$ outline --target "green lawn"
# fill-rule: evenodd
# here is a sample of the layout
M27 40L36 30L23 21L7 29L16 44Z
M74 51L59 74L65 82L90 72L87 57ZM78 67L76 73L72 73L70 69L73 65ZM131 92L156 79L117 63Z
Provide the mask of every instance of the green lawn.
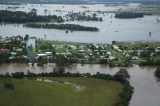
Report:
M0 106L112 106L119 100L118 95L122 90L122 86L120 83L113 81L108 81L96 79L80 78L49 78L52 79L62 81L66 81L73 84L76 84L85 88L81 91L77 91L73 86L64 84L62 83L51 83L43 82L32 80L28 80L12 79L13 85L14 83L15 89L13 90L7 89L3 87L3 80L0 80Z

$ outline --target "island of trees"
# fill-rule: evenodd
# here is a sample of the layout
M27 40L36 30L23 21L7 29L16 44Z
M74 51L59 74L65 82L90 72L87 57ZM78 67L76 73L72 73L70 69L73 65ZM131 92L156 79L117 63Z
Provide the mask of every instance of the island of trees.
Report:
M79 31L99 31L99 29L95 27L89 27L73 24L37 24L31 23L33 24L26 24L23 26L34 28L38 28L53 29L59 29L64 30Z
M120 12L122 13L117 13L115 14L115 18L124 19L137 18L143 18L145 14L146 15L151 15L146 13L141 13L127 12Z
M51 15L53 16L43 16L37 15L36 10L34 11L29 12L29 13L18 11L12 12L14 11L0 10L0 22L3 22L16 23L32 22L51 22L49 21L63 22L63 20L61 16Z
M67 20L74 21L74 20L81 21L103 21L102 17L98 17L96 13L92 13L94 14L90 16L91 15L86 15L86 13L85 12L81 13L80 12L78 13L70 13L65 16L70 19Z

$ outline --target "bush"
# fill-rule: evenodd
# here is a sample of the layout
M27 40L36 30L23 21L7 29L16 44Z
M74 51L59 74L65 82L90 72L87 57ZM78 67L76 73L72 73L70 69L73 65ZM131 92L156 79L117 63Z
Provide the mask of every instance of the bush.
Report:
M123 68L122 68L115 74L123 78L130 78L130 75L129 75L127 70Z
M14 86L11 80L9 79L4 79L4 85L3 83L4 88L12 89L13 91L14 87Z
M159 78L160 78L160 67L158 67L155 72L155 76Z
M12 73L12 77L15 78L23 78L24 77L24 73L22 72L14 72L16 73Z
M9 72L5 73L4 77L6 78L10 78L11 77L9 73L7 73Z

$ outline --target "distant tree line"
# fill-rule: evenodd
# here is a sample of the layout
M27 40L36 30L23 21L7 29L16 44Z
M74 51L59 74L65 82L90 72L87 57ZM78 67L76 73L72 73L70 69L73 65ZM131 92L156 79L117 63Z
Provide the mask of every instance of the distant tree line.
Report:
M66 16L71 18L69 19L72 21L76 20L79 21L103 21L102 17L97 17L96 13L95 12L92 16L88 15L84 14L86 13L82 13L78 12L80 13L71 13L66 15Z
M122 2L124 3L122 4L129 3L139 3L147 5L153 4L154 5L160 4L160 2L157 0L0 0L0 4L13 4L11 5L15 4L13 5L28 3L42 4L46 4L44 3L48 4L52 3L53 4L88 4L86 3L91 4L100 3L104 2L117 4L117 2L122 5L121 1ZM89 2L91 1L95 1L95 3L93 2Z
M63 20L61 16L51 15L53 16L41 16L36 14L36 12L29 12L29 13L18 11L12 12L14 11L0 10L0 22L3 22L16 23L32 22L48 22L52 20L54 20L58 22L63 22Z
M36 24L32 23L34 24L26 24L23 26L34 28L38 28L53 29L59 29L64 30L79 31L99 31L99 29L95 27L89 27L73 24Z
M19 4L28 3L43 4L51 4L49 3L56 4L81 4L86 3L86 1L80 0L0 0L0 4L15 4L15 5Z
M117 13L115 14L115 18L124 19L137 18L143 18L145 14L146 15L152 15L148 13L141 13L127 12L120 12L122 13Z

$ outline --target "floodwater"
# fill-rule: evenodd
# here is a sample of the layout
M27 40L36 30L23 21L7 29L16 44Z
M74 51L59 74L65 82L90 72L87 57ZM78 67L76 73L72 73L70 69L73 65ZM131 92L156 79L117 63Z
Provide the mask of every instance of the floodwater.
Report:
M159 102L160 94L160 84L154 76L154 72L156 69L156 67L149 66L141 67L137 65L134 65L134 67L126 68L131 76L130 81L131 84L134 88L134 93L131 100L130 105L131 106L160 106L160 100ZM65 67L65 70L68 72L74 73L76 72L83 73L87 73L96 74L97 72L114 75L120 68L118 67L111 68L106 65L91 64L85 65L76 64L74 65L73 65ZM30 70L32 72L36 73L47 72L52 72L55 66L55 64L50 64L43 67L40 67L36 66L32 67L31 65L21 64L1 64L0 67L0 73L3 74L7 72L11 73L16 72L25 72L26 74L27 70Z
M109 43L113 41L113 40L120 41L142 41L140 40L149 41L155 41L160 40L160 21L158 24L157 19L160 19L160 16L145 16L144 18L130 19L117 19L115 18L113 13L105 13L103 14L98 12L96 13L98 17L103 17L104 22L86 21L73 21L65 22L63 23L73 24L77 24L87 26L95 27L99 28L99 32L79 31L69 32L67 35L65 30L49 29L43 29L29 28L23 27L23 24L7 24L2 23L0 26L0 36L5 37L5 36L20 35L24 36L27 34L40 38L45 38L44 35L46 35L46 39L48 40L69 41L76 42L97 43ZM104 4L86 5L47 5L29 4L27 5L20 5L18 9L8 9L8 7L16 7L18 6L6 5L0 5L0 10L24 11L27 12L32 11L30 10L34 8L37 9L37 14L42 15L59 15L65 18L64 16L68 13L71 12L85 12L89 15L93 15L93 12L101 10L102 11L117 11L118 9L122 9L134 8L138 7L138 4L131 4L127 6L105 6ZM151 36L149 36L149 32L152 32ZM47 12L44 11L46 8ZM90 12L86 12L87 11L91 11ZM81 7L86 7L84 8Z
M90 22L82 21L83 22L75 21L64 22L66 23L73 24L80 24L80 25L96 27L100 29L99 32L89 32L79 31L69 32L67 35L64 30L48 29L39 29L29 28L23 27L23 24L8 24L0 23L0 36L5 37L5 36L20 35L24 36L27 34L40 38L44 38L45 34L47 40L70 41L78 42L99 43L108 43L114 40L121 41L138 41L142 40L147 41L155 41L160 40L160 23L157 23L156 19L159 18L160 20L160 16L145 16L144 18L130 19L115 19L113 13L107 13L103 14L97 13L98 17L103 17L104 22L98 22L88 21ZM135 65L136 66L127 69L130 75L131 75L130 82L134 89L134 93L131 102L130 106L160 106L160 84L154 76L154 72L157 67L142 67ZM104 11L115 11L119 9L136 8L139 4L130 4L127 6L104 6L104 4L89 5L50 5L28 4L26 5L20 5L18 9L11 10L14 11L23 11L28 12L33 8L37 9L37 14L41 15L45 15L54 14L64 16L69 12L73 12L95 11L99 10ZM18 72L23 72L27 73L27 69L35 73L48 72L52 72L56 64L50 64L46 66L42 67L34 66L23 64L0 64L0 74L3 74L7 72L11 73ZM95 74L98 72L114 75L120 68L118 67L110 68L106 65L98 65L94 64L90 65L83 65L78 64L66 67L65 66L65 70L69 72L76 73L74 72L87 73ZM0 5L0 10L5 10L9 7L18 7L15 5ZM149 35L149 32L152 32L151 38ZM47 13L44 12L45 9L48 9ZM91 12L87 13L90 14L94 14Z

